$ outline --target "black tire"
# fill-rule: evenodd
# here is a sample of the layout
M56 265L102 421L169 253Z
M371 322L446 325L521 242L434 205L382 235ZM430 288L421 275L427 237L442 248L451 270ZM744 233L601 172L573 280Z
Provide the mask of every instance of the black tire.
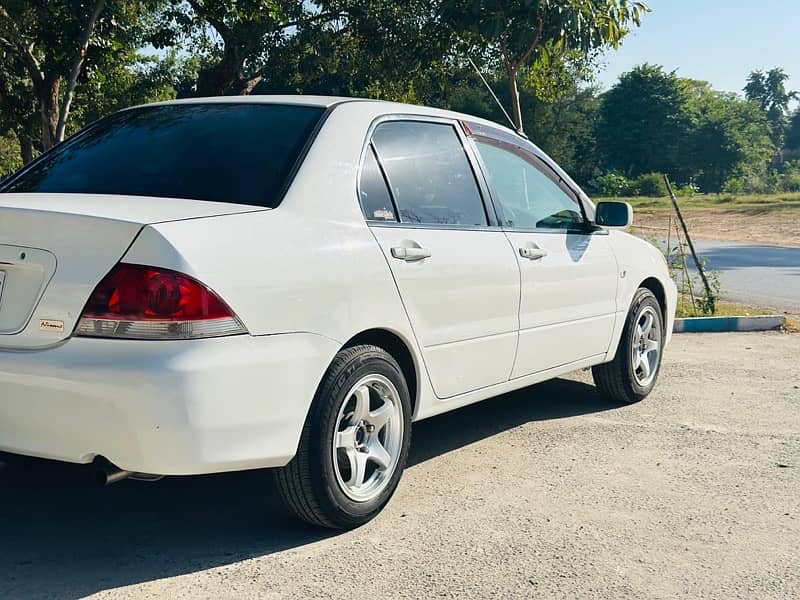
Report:
M286 506L299 518L313 525L334 529L351 529L366 523L376 516L388 502L396 489L405 467L411 435L411 402L407 384L397 361L383 349L370 345L358 345L341 350L326 372L313 401L302 432L297 455L284 467L274 470L277 488ZM339 425L337 419L343 403L349 401L348 392L364 377L373 374L381 375L391 381L398 393L403 425L398 459L385 487L372 499L365 501L355 501L348 497L338 482L334 468L333 441Z
M649 395L656 383L660 369L663 350L664 330L662 309L656 297L649 289L639 288L633 298L615 357L612 361L593 367L592 372L595 384L604 396L615 402L626 404L639 402ZM641 385L634 374L634 367L632 356L635 342L637 322L650 306L649 314L655 313L658 327L661 332L655 372L650 381L645 385Z

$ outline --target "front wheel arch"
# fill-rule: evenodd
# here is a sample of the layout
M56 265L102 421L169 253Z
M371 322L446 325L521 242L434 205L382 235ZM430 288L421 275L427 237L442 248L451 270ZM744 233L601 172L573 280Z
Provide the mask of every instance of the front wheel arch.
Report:
M645 288L651 291L657 299L660 306L661 307L662 319L665 324L669 322L667 302L665 289L661 281L654 277L649 277L640 283L637 289L641 288Z

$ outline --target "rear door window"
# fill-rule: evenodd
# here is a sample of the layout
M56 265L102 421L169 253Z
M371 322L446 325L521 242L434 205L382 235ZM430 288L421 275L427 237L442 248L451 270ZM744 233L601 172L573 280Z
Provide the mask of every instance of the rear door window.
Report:
M278 204L290 176L305 146L325 111L322 107L271 104L201 103L143 107L117 113L96 123L46 154L28 169L4 183L0 191L103 194L193 199L271 207Z
M445 123L406 121L390 121L378 125L373 134L372 142L385 173L401 222L435 225L487 226L487 218L482 198L468 158L454 127Z

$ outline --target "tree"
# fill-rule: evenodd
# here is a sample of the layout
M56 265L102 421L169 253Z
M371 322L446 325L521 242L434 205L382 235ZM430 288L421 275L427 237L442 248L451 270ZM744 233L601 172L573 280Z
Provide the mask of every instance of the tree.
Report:
M22 166L22 160L17 142L13 133L8 133L0 137L0 180L9 174L14 172Z
M335 24L322 20L308 22L291 37L273 49L264 77L253 93L309 93L348 96L364 96L389 100L434 104L447 84L449 70L446 59L452 44L447 32L437 25L432 13L430 0L410 0L400 3L395 0L319 0L318 10L342 15Z
M36 150L35 140L39 137L40 120L38 116L34 93L24 65L19 59L17 55L9 52L0 47L0 133L6 141L6 148L10 140L16 140L19 147L18 155L25 164L33 159ZM4 172L8 172L13 161L9 162L5 161Z
M264 80L276 55L307 26L322 23L334 25L341 16L338 10L321 10L317 4L301 0L240 0L233 2L226 0L170 0L169 8L162 14L163 25L154 37L154 45L161 48L183 43L203 59L195 90L197 96L213 96L229 94L249 94Z
M793 114L789 122L785 138L785 146L787 149L796 151L800 149L800 107Z
M782 148L786 129L790 102L798 97L797 92L786 90L785 84L789 76L780 68L774 68L765 73L759 70L751 72L744 90L747 99L757 102L766 115L772 128L772 139L778 149Z
M607 165L620 171L629 178L653 172L667 173L679 178L687 176L686 153L692 125L686 98L679 78L673 73L665 73L662 67L645 64L621 75L619 81L604 95L598 127L598 143L603 150Z
M492 68L496 66L503 69L506 75L513 109L512 113L517 129L522 130L522 111L519 98L519 74L537 61L546 60L551 53L575 51L585 55L607 47L618 47L631 25L639 25L643 14L650 9L642 2L627 0L491 0L478 2L471 0L441 0L441 22L462 39L462 49L465 53L479 57Z
M688 156L693 178L704 192L719 192L732 177L742 177L765 172L769 160L774 156L776 149L769 135L769 122L757 103L743 100L735 94L715 92L705 83L702 92L690 101L693 124Z
M9 56L22 65L32 87L40 116L41 149L46 150L64 139L77 87L96 57L114 53L121 47L135 48L142 42L140 25L156 4L158 0L127 0L108 3L104 0L36 0L4 0L0 10L0 44Z

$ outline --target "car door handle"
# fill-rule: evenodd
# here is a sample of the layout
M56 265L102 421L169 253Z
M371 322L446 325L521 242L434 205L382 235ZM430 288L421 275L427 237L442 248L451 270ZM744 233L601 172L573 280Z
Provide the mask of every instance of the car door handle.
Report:
M520 256L532 260L538 260L543 258L548 255L548 251L542 248L520 247L519 252Z
M431 257L431 251L424 248L418 247L408 247L400 246L391 248L391 253L394 258L408 262L413 262L422 260Z

